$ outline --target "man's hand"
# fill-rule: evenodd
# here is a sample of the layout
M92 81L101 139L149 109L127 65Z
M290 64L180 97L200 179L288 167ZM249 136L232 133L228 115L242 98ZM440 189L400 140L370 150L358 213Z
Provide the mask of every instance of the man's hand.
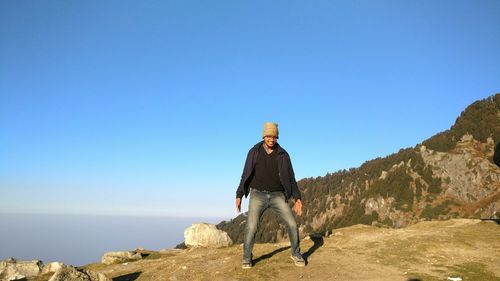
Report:
M296 200L295 199L294 210L296 213L296 214L300 216L302 213L302 203L300 199Z
M241 198L236 198L236 207L237 213L240 213L241 211Z

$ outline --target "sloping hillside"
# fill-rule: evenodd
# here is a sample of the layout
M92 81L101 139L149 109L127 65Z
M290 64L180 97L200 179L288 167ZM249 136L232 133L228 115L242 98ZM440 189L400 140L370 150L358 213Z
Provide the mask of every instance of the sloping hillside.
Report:
M492 157L495 143L500 142L500 93L488 98L474 103L464 110L450 129L434 136L412 148L407 148L389 156L368 161L358 168L335 172L322 177L301 179L298 183L304 198L304 215L297 217L302 237L314 233L331 233L334 229L356 224L381 225L397 228L408 226L422 220L460 218L498 218L500 214L500 169L493 164ZM286 231L272 212L265 212L255 239L260 242L273 242L286 239ZM217 226L226 231L234 241L242 242L246 216L243 214L229 221L222 222Z

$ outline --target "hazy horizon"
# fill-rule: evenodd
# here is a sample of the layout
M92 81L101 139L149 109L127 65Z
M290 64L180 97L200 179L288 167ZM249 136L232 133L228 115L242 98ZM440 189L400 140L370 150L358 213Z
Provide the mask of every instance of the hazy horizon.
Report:
M0 225L3 229L0 233L0 260L12 257L21 260L41 260L45 263L56 261L78 266L94 262L100 262L101 257L105 252L133 250L140 247L150 250L158 250L166 248L173 248L184 241L183 231L192 224L202 222L217 223L223 220L222 218L181 218L150 216L84 215L60 214L10 214L0 213Z

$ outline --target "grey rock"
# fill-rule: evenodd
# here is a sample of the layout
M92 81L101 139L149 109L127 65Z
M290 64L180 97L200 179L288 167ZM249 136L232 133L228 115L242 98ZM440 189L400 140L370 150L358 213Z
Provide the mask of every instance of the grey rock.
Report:
M215 225L206 223L193 224L193 225L185 230L184 233L185 245L193 247L204 247L215 248L226 247L232 245L232 240L226 232L217 229Z
M107 277L103 274L87 270L79 270L74 267L70 266L64 266L55 272L53 276L48 281L113 281Z
M485 150L493 152L493 145L488 144L483 144L475 140L469 135L464 135L461 142L458 143L454 152L450 153L436 152L429 149L421 149L420 152L425 164L432 168L433 173L435 177L440 178L446 183L443 186L445 190L444 194L446 198L451 198L458 202L465 204L473 204L492 195L499 190L496 183L500 182L500 172L496 167L485 158L481 156L481 151Z
M66 266L61 262L53 262L49 263L44 266L43 267L41 274L53 273L57 272L57 271Z
M385 199L381 196L377 196L376 198L368 198L365 202L365 214L370 216L373 212L377 212L379 216L382 220L390 216L391 208L394 201L394 198L390 197Z
M101 262L108 265L116 263L121 263L129 261L139 260L143 258L141 254L136 252L137 251L117 251L115 252L108 252L103 255L101 259Z
M27 277L33 277L38 275L42 270L43 263L39 260L25 261L18 261L12 258L6 260L0 261L0 281L23 280Z

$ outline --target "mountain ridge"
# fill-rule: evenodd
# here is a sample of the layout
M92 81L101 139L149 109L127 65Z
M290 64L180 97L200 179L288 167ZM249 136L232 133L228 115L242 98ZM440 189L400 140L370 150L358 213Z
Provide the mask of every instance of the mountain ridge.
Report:
M500 214L500 171L492 162L494 145L500 140L500 94L496 94L485 99L474 102L464 110L449 129L434 135L413 147L401 149L396 153L366 161L360 167L334 172L321 177L300 179L298 183L303 196L304 214L296 217L301 237L314 233L328 234L338 227L344 227L360 223L398 228L407 226L422 220L458 218L498 218ZM256 242L275 242L287 239L287 231L273 213L265 211L256 236ZM234 241L242 242L246 214L242 214L231 220L219 223L217 227L227 232Z

